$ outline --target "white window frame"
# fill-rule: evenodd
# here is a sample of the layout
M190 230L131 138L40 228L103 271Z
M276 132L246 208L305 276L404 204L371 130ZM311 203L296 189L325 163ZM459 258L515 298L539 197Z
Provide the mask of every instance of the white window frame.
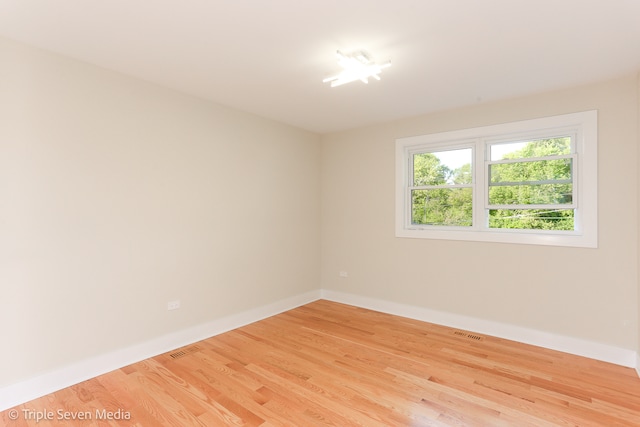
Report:
M456 240L596 248L598 244L597 191L597 110L589 111L495 125L433 134L396 139L396 237ZM501 142L509 142L556 137L569 135L573 137L572 152L567 157L573 158L573 201L575 230L570 231L544 230L488 229L488 164L493 163L489 158L489 145ZM472 166L473 176L473 225L469 227L458 227L411 224L411 213L412 155L420 152L449 150L472 146L474 162Z

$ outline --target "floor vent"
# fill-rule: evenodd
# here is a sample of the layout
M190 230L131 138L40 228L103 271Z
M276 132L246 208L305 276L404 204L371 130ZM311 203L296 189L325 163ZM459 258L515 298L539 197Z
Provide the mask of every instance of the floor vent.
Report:
M192 346L187 348L181 349L177 351L170 354L168 355L173 359L177 359L186 356L190 354L201 350L201 348L197 346Z
M462 331L454 331L453 334L461 337L471 339L477 341L482 341L483 337L479 335Z

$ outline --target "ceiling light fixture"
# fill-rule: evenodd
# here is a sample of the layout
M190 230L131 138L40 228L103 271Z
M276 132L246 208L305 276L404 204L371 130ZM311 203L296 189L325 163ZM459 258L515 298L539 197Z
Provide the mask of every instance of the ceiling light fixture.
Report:
M383 69L392 65L390 60L382 64L375 64L366 53L362 51L358 51L350 55L345 55L337 50L338 64L344 69L341 73L331 77L325 78L323 82L331 82L331 87L336 87L354 81L359 80L366 84L368 83L368 78L372 77L380 81L379 75Z

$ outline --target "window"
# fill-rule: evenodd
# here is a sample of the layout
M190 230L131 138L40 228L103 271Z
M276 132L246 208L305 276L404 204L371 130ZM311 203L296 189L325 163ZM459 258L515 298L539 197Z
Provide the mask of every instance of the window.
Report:
M587 247L597 247L597 111L585 112L471 129L398 139L396 143L396 237L408 237Z

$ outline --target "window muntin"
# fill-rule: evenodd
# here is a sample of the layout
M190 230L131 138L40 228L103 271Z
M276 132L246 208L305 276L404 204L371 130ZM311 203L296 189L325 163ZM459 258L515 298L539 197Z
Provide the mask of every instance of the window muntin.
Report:
M450 132L398 139L396 145L396 236L401 237L413 237L589 247L597 247L597 111L585 112ZM446 166L448 173L431 180L423 179L433 171L413 169L427 158L440 160L436 167ZM459 150L468 150L465 175L460 172L462 164L454 160ZM455 180L455 176L464 176L466 180Z

